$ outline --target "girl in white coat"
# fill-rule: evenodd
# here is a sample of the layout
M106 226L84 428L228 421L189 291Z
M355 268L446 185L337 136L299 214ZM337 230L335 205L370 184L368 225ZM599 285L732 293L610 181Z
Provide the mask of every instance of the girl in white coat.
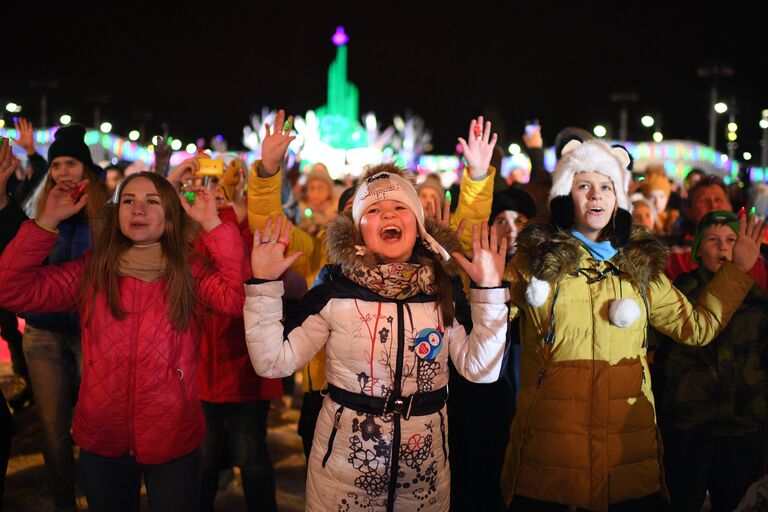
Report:
M254 279L246 285L245 324L250 358L258 374L264 377L285 377L303 366L324 345L327 353L326 372L329 392L319 417L308 467L306 510L425 511L448 511L450 502L450 471L448 466L446 409L449 356L462 376L474 382L492 382L498 378L507 345L508 290L501 283L507 244L485 225L473 227L473 256L470 262L460 254L458 240L453 232L427 220L412 183L399 168L386 163L369 170L355 194L352 217L342 215L329 224L327 237L329 261L302 302L300 313L281 324L283 283L277 279L299 255L285 256L291 226L267 225L263 233L255 232L252 265ZM468 305L453 262L458 262L474 283Z

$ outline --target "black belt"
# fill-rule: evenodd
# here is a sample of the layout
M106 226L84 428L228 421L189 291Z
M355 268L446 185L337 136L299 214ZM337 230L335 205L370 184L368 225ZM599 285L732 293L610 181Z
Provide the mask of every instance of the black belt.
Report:
M406 397L387 398L381 397L373 397L357 393L353 393L328 383L328 393L333 400L343 406L361 413L377 415L392 414L400 415L406 420L411 416L424 416L440 411L446 402L448 395L447 386L431 392L413 394Z

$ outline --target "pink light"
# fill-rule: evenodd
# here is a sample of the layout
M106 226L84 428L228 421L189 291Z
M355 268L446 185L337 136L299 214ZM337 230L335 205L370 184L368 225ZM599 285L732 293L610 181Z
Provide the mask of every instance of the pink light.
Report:
M344 31L344 26L338 26L335 33L332 37L332 42L337 46L344 46L349 40L349 38Z

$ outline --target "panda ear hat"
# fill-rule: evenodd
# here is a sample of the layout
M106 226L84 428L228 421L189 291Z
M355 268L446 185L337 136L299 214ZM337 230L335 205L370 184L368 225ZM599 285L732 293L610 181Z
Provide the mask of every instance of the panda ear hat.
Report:
M631 177L631 173L628 169L632 161L631 157L625 148L618 146L612 147L598 140L583 141L576 139L572 139L566 143L561 152L562 156L557 165L553 174L549 200L563 196L570 196L575 175L581 172L596 172L610 178L613 183L618 207L631 213L631 204L628 194Z

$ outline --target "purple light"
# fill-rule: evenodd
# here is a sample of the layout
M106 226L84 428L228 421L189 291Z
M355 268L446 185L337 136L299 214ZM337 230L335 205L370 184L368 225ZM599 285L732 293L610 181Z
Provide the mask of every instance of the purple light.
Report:
M221 134L217 134L215 138L219 142L223 140L223 136Z
M332 42L337 46L344 46L349 40L349 38L344 31L343 26L338 26L335 33L332 37Z

